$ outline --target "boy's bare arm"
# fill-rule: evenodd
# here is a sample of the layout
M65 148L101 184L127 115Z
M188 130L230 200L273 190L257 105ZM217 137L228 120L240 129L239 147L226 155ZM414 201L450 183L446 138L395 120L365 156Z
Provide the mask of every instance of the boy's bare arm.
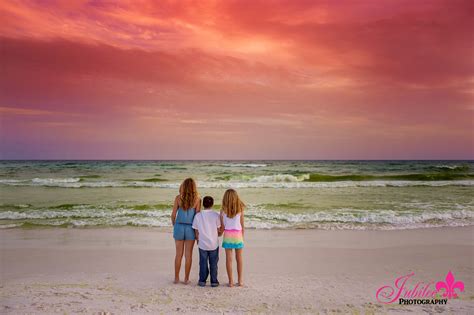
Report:
M218 232L218 236L222 236L222 235L224 231L224 226L223 221L222 210L219 216L219 221L217 223L218 226L217 230Z
M199 240L199 233L197 229L193 230L195 231L195 238L198 243Z

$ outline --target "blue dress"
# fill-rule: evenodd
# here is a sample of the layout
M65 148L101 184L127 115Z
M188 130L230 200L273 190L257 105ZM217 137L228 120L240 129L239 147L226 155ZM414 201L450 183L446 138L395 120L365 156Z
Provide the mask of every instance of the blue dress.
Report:
M178 208L175 222L173 230L173 236L175 240L195 240L195 233L192 227L193 220L196 212L194 207L187 210L183 210L182 207Z

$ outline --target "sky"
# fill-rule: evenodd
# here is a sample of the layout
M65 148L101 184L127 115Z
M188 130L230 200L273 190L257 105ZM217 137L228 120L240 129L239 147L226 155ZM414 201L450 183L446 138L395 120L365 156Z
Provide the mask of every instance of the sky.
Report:
M474 53L473 49L474 1L439 0L265 1L145 1L1 1L0 7L0 158L5 159L474 159Z

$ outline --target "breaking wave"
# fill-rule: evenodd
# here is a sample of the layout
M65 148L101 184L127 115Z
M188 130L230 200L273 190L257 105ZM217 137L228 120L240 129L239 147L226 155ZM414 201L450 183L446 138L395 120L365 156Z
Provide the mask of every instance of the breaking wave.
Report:
M224 163L226 164L221 164L221 166L228 167L243 167L254 168L265 167L268 165L266 164L245 163Z
M463 226L474 225L474 210L471 205L456 207L452 210L423 209L410 211L376 210L370 210L346 208L339 208L298 213L276 210L272 207L281 208L288 207L287 203L281 206L275 205L250 205L246 213L246 226L255 229L377 229L381 230L402 229L449 226ZM125 226L171 227L170 219L171 205L162 204L150 205L143 204L135 205L99 205L77 204L67 204L46 208L27 207L12 205L3 205L4 211L0 211L0 228L26 227L39 225L57 227Z
M264 175L238 181L229 180L223 181L198 181L197 185L201 188L219 188L223 189L232 188L286 188L290 189L307 188L335 188L358 187L403 187L426 186L434 187L449 186L474 186L474 180L370 180L363 180L357 181L351 180L329 181L311 181L310 175L301 175L280 174L276 175ZM141 188L153 188L174 189L179 188L180 182L164 182L160 179L128 180L107 180L89 181L79 178L66 178L62 179L52 178L35 178L22 180L14 179L0 179L0 185L13 186L36 186L66 188L118 188L122 187Z

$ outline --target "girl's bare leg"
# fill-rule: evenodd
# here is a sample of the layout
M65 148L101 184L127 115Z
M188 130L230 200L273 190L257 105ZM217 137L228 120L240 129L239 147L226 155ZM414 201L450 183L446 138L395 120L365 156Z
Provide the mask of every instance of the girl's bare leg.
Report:
M189 283L189 277L191 269L192 263L192 254L193 248L195 241L193 240L186 240L184 241L185 253L185 274L184 283L187 284Z
M181 265L181 263L184 251L184 241L182 240L176 240L175 243L176 248L175 265L175 278L174 283L179 283L179 277Z
M225 249L226 255L226 268L229 281L229 287L233 287L233 280L232 263L232 258L233 254L232 253L232 249Z
M238 282L239 286L243 286L243 268L242 249L237 249L235 250L236 254L237 269L238 275Z

